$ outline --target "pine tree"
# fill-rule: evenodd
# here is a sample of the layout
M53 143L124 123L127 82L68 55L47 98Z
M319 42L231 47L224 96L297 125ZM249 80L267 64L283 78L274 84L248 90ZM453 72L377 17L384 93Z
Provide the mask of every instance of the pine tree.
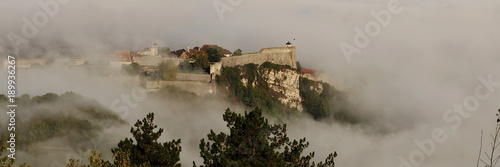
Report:
M230 134L221 133L217 134L212 131L208 134L208 141L202 139L200 145L200 154L203 159L204 166L208 167L217 166L310 166L334 166L334 158L338 155L335 153L330 154L326 160L317 164L310 161L314 156L314 152L302 156L303 151L310 144L304 139L290 141L286 134L286 125L270 125L267 120L262 115L262 111L257 108L252 111L243 115L235 113L227 109L223 116L223 120L227 122L227 126L230 130Z
M129 153L129 158L131 165L137 166L141 165L148 164L152 166L181 166L178 162L180 159L179 155L181 151L180 140L173 140L169 142L162 143L158 142L158 139L161 135L164 129L160 128L157 132L153 131L158 127L153 123L154 117L154 113L149 113L142 121L138 120L131 129L131 132L136 142L134 144L134 140L130 138L120 141L117 148L112 149L112 151L115 155L120 152L122 153L126 152Z

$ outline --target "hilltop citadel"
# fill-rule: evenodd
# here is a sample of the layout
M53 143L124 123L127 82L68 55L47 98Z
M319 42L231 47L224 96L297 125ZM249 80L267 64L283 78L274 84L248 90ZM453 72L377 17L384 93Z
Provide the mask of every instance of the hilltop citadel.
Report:
M194 63L195 59L195 54L199 52L206 52L212 48L220 48L216 45L205 45L198 47L175 50L167 52L155 43L150 47L134 51L118 51L113 54L71 58L56 58L17 59L18 68L24 69L37 68L52 65L57 65L69 67L77 67L90 66L97 69L108 69L106 70L95 70L100 72L105 71L102 75L110 75L114 76L119 74L123 65L129 65L133 63L138 63L141 67L141 73L148 74L155 74L159 63L171 60L178 66L184 62ZM296 53L296 47L289 42L283 47L262 48L259 52L245 53L238 56L226 49L222 49L223 57L217 62L209 62L210 66L205 73L187 73L179 72L174 80L147 80L141 79L140 84L152 92L166 86L173 86L185 90L193 92L200 95L208 93L216 93L216 87L214 83L216 76L221 74L222 67L234 67L252 63L259 65L268 62L280 65L286 65L295 69L297 68ZM314 70L304 69L301 76L316 80L319 80Z

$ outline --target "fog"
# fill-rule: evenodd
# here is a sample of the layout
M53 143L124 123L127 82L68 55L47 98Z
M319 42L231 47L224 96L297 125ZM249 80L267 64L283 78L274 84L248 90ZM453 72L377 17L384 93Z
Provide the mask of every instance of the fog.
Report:
M435 150L427 152L423 159L413 159L421 166L471 166L476 164L481 130L485 130L483 151L488 150L489 135L495 128L495 114L499 107L500 88L496 82L500 81L499 65L500 23L500 2L491 0L477 1L466 0L410 1L401 1L401 13L391 15L390 23L385 27L381 27L379 34L369 38L370 42L364 47L358 47L361 52L352 54L349 62L339 44L344 43L355 45L356 27L364 31L367 24L376 20L370 12L385 10L390 1L380 0L331 1L325 0L302 1L298 0L280 1L266 1L262 0L244 1L219 16L211 1L120 1L70 1L61 5L57 13L31 37L17 45L12 43L7 36L10 32L22 36L23 17L32 20L34 14L43 10L36 1L30 2L1 0L0 7L1 22L0 32L3 60L8 53L19 57L76 56L111 53L117 50L135 50L150 46L153 42L175 49L214 44L233 50L240 48L245 52L254 52L266 47L283 46L288 40L297 46L297 59L303 66L321 71L331 76L334 86L341 87L348 93L359 109L357 114L373 119L374 125L387 128L390 133L378 135L369 132L372 128L360 128L314 121L310 119L290 120L288 132L291 138L306 137L311 144L307 151L316 151L317 160L321 160L335 149L339 155L336 160L337 166L397 166L401 164L400 157L407 160L420 150L414 140L427 141L432 138L434 129L442 130L445 140L435 144ZM222 115L225 108L230 107L242 111L242 106L234 106L222 99L214 99L209 102L195 102L196 105L169 102L143 101L124 118L131 124L137 119L143 118L148 112L156 111L159 127L165 128L164 140L181 138L183 149L180 160L183 165L190 165L193 160L201 163L197 149L199 140L211 130L224 131ZM123 94L131 94L128 85L114 79L87 76L84 72L65 69L47 69L43 71L18 71L19 92L39 95L48 92L62 93L68 91L74 91L88 97L94 98L106 106L111 106L112 102ZM490 96L478 100L477 108L462 115L458 112L446 113L457 104L474 103L470 99L477 94L478 86L482 87L479 92ZM115 143L123 137L129 135L129 127L115 128L109 135L122 134L108 143ZM489 87L484 84L484 80L495 82ZM6 72L2 72L1 77L5 78ZM6 92L4 87L0 93Z

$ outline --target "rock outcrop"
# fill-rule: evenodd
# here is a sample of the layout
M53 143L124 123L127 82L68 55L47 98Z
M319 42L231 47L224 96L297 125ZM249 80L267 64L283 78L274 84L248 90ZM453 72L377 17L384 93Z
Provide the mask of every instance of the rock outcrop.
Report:
M277 99L282 103L290 108L294 108L300 111L304 110L301 103L302 101L299 90L299 79L300 75L294 70L287 69L283 70L265 69L260 71L260 72L264 80L267 82L270 89L283 95Z

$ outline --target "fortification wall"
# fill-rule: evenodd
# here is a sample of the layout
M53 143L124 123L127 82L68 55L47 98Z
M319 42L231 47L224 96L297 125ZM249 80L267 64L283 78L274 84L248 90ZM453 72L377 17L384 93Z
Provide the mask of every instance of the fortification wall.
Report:
M206 74L200 74L182 73L178 73L176 79L176 80L183 81L192 81L207 82L207 83L211 81L210 75Z
M275 48L265 48L258 52L244 54L240 56L225 57L221 59L222 66L227 67L231 67L253 63L256 64L262 64L266 62L270 62L275 64L284 65L288 65L292 67L292 68L296 68L296 52L295 47L277 47Z
M216 85L212 83L205 82L185 81L147 81L145 86L148 91L156 91L160 90L160 89L168 86L172 86L185 91L192 92L198 95L213 94L217 93L216 92Z
M177 66L179 63L179 59L175 58L165 58L158 56L145 56L141 57L133 57L134 62L138 63L139 65L148 66L157 66L163 61L173 60L176 64Z

